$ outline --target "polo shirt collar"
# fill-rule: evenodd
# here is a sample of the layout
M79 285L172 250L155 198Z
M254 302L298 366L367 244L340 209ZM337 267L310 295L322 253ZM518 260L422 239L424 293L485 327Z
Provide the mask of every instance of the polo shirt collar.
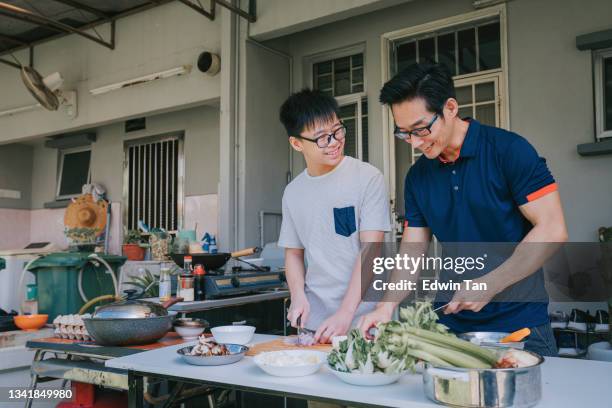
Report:
M468 130L463 142L462 146L460 150L460 157L467 158L476 156L478 149L478 144L480 132L480 123L473 119L469 119L469 125Z
M472 118L467 118L466 120L469 124L468 130L462 144L460 148L459 155L454 162L445 162L442 158L438 158L441 166L453 163L462 158L468 158L475 157L477 153L478 147L479 138L480 130L480 123Z

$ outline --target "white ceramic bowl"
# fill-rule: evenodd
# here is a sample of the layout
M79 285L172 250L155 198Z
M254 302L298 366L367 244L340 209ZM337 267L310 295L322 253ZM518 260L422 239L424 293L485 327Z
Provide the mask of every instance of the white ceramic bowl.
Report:
M212 328L211 332L216 342L227 344L236 344L245 345L250 342L255 331L255 326L235 325L231 326L221 326Z
M328 367L333 374L345 383L361 386L380 386L395 383L405 373L389 374L378 372L372 374L352 373L348 373L337 371L328 365Z
M179 326L174 326L174 329L183 339L188 341L197 339L199 335L203 333L205 329L204 327L199 327Z
M323 352L310 350L282 350L260 353L254 357L255 364L268 374L280 377L298 377L310 375L316 373L327 359L327 354ZM289 360L294 360L293 364L287 365L274 364L273 361L278 358ZM295 363L295 360L304 357L314 357L315 363L303 362Z

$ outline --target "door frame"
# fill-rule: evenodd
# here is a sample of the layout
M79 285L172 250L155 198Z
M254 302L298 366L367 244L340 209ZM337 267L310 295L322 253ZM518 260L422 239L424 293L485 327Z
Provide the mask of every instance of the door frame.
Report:
M501 65L500 69L453 77L455 81L476 75L485 75L489 73L501 74L501 82L500 87L503 95L502 108L500 114L503 118L502 127L510 128L508 77L507 13L506 5L500 4L491 7L438 20L411 27L385 33L381 35L381 83L385 83L391 78L391 54L394 41L464 24L483 19L494 17L498 17L500 22ZM393 118L389 108L381 105L383 145L383 173L389 189L389 201L391 209L393 236L397 233L398 229L395 216L396 194L395 149L393 130Z

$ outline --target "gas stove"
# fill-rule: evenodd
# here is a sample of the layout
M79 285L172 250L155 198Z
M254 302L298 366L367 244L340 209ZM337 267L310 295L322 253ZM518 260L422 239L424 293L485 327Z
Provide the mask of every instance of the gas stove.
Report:
M217 271L211 271L205 275L205 299L214 299L224 297L242 295L266 290L282 288L285 284L285 274L283 268L259 267L259 269L237 266L239 267L233 267L231 272Z

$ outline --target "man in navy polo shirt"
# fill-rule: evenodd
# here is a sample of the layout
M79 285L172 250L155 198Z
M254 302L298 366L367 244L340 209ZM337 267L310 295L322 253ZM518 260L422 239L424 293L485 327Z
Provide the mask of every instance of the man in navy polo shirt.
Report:
M545 162L527 140L514 133L481 124L475 120L462 120L458 115L458 104L451 75L441 65L419 64L402 71L385 84L380 94L380 101L391 108L396 126L395 135L409 143L423 154L411 168L405 180L406 222L401 243L428 243L433 233L442 244L462 242L486 243L518 243L511 256L474 282L486 284L488 289L476 297L463 288L455 292L450 303L440 313L440 321L455 332L482 331L512 331L528 326L532 333L527 340L525 348L543 355L556 355L557 351L547 312L548 297L540 301L491 302L495 296L507 290L525 287L545 294L542 266L555 249L547 244L567 241L567 231L557 186ZM361 319L360 326L364 332L378 322L389 321L398 302L380 302L375 310Z

